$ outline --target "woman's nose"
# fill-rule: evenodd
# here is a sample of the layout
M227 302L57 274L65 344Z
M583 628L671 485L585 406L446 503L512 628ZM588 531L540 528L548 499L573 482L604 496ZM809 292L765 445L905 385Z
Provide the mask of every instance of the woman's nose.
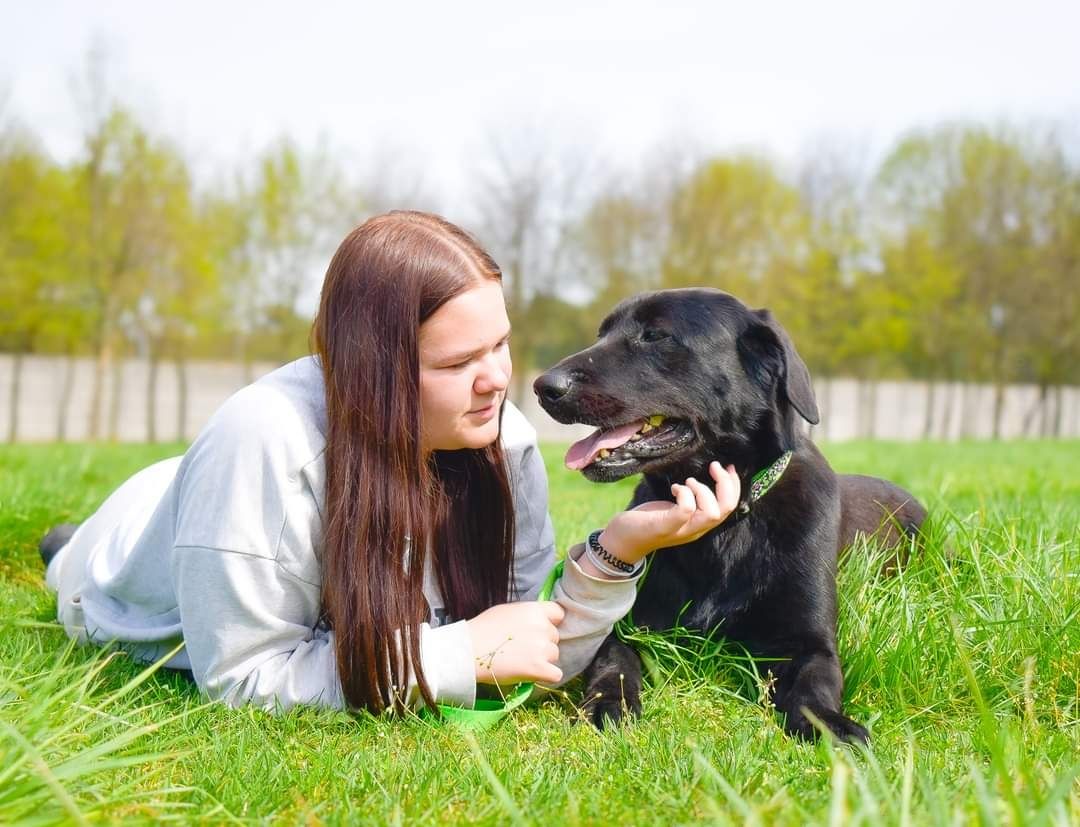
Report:
M475 388L478 393L500 392L506 389L509 383L510 373L510 364L508 358L493 353L489 358L484 361L483 368L476 379Z

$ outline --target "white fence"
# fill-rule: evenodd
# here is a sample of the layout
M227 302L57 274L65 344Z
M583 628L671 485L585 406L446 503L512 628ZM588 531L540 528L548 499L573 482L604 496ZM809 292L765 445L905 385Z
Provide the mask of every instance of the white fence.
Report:
M839 441L861 438L916 440L928 435L934 439L987 438L993 437L994 389L990 385L883 381L868 383L845 378L814 382L823 421L813 432L816 439ZM247 370L237 362L189 362L186 367L186 393L175 364L163 361L158 368L153 407L148 392L150 373L148 361L133 359L121 362L106 375L99 405L100 435L134 443L148 440L152 427L156 440L191 440L220 403L248 381L276 367L270 363L256 363ZM16 441L88 440L93 390L94 363L91 359L27 356L22 359L14 431ZM1004 390L1000 434L1004 438L1047 436L1080 437L1080 387L1055 388L1042 398L1034 385L1013 385ZM544 441L571 441L590 431L585 426L563 426L552 421L530 396L520 405ZM11 438L14 356L0 353L0 441Z

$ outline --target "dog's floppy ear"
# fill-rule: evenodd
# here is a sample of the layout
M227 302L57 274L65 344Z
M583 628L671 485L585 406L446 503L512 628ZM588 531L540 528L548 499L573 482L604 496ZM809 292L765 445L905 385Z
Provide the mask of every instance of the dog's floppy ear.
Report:
M808 369L796 350L788 334L767 309L752 312L756 318L738 339L738 350L744 366L748 373L763 384L773 381L779 381L790 403L803 418L812 424L819 424L820 417Z

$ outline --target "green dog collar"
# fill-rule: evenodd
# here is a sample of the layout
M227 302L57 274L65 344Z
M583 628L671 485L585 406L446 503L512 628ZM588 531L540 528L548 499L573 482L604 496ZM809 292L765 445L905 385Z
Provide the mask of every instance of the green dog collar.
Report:
M744 516L749 513L752 504L763 497L775 484L781 477L788 466L793 455L793 451L788 450L769 466L757 472L752 478L748 497L738 504L739 515Z

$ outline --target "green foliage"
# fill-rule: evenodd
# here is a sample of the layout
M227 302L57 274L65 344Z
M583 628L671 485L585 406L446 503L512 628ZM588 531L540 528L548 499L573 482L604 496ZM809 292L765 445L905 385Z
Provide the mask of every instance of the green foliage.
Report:
M233 324L243 343L243 358L287 359L307 352L307 334L311 321L297 314L298 301L311 286L311 273L325 271L329 256L347 230L356 224L362 200L344 186L338 169L325 153L304 154L290 141L282 138L256 159L254 176L240 187L237 206L246 224L241 234L241 268L229 283L238 311Z
M806 161L797 190L769 162L753 157L708 158L675 183L664 213L652 192L600 196L582 222L579 242L593 268L599 302L583 311L593 318L633 291L654 287L713 286L734 293L751 305L769 306L789 329L812 370L825 376L846 373L865 378L886 376L1057 384L1080 381L1080 334L1075 323L1080 308L1080 171L1060 135L1049 131L950 125L903 138L869 179L822 155ZM665 239L659 262L653 265L648 240Z
M6 153L0 158L0 346L17 351L27 351L50 346L66 349L75 344L86 331L88 322L77 307L85 296L85 289L76 276L77 248L71 244L75 194L72 178L31 146L19 143L8 145Z
M951 125L905 137L883 163L875 182L884 228L882 246L886 278L891 290L908 296L910 326L918 333L904 350L909 368L933 377L935 363L945 375L1002 382L1020 380L1051 384L1077 380L1075 326L1064 318L1078 309L1075 286L1080 276L1080 244L1076 197L1080 171L1067 162L1060 137L1035 128L1021 134L1014 129ZM1046 355L1042 362L1030 358L1037 351Z
M99 446L10 447L0 453L0 821L144 820L367 823L684 823L698 821L740 824L1073 824L1080 820L1080 579L1078 443L1072 442L829 444L824 449L838 470L886 475L911 488L930 506L931 520L923 545L899 576L882 576L881 550L862 542L851 549L840 569L840 635L847 709L873 731L869 751L792 741L760 700L766 666L712 640L629 633L645 648L649 679L638 723L600 734L579 719L580 687L572 685L472 739L418 719L396 720L299 708L281 716L205 703L180 675L152 671L94 648L71 649L53 621L55 602L44 589L34 546L48 524L84 517L131 472L184 446L108 448ZM595 486L561 466L562 446L542 446L551 481L551 504L559 548L567 548L626 504L635 481Z
M533 365L546 367L556 363L567 355L588 346L595 340L597 325L590 324L590 319L574 305L556 296L539 292L532 298L522 320L522 324L545 333L536 344L532 359Z
M1080 169L1064 135L1044 128L948 124L902 137L875 170L858 171L839 153L810 156L794 176L764 157L743 154L705 158L692 165L655 164L638 177L616 176L582 189L583 172L569 159L497 157L498 176L478 179L470 196L505 274L521 393L529 369L545 367L589 340L599 321L619 300L645 289L702 285L728 290L754 306L769 306L790 331L814 373L1060 385L1080 381ZM0 348L16 352L94 353L98 358L95 399L112 359L135 352L153 359L199 356L284 361L306 352L310 320L302 311L339 240L378 198L377 187L353 187L325 147L306 153L284 137L257 155L228 181L198 188L179 150L117 104L86 125L83 154L66 166L49 158L24 133L0 132Z
M357 221L361 199L345 185L326 153L306 155L284 140L258 158L253 177L242 177L236 186L199 191L192 180L186 159L168 142L150 133L129 111L112 106L87 126L84 154L70 165L57 164L23 136L0 136L0 348L17 352L91 352L106 366L114 356L137 351L152 358L226 355L283 360L306 352L309 321L296 310L299 299L346 229Z
M662 266L662 285L666 287L705 286L718 287L739 296L751 304L765 304L764 287L778 268L802 261L808 250L808 216L795 189L783 181L768 162L753 157L711 160L696 171L676 194L672 202L670 238Z

